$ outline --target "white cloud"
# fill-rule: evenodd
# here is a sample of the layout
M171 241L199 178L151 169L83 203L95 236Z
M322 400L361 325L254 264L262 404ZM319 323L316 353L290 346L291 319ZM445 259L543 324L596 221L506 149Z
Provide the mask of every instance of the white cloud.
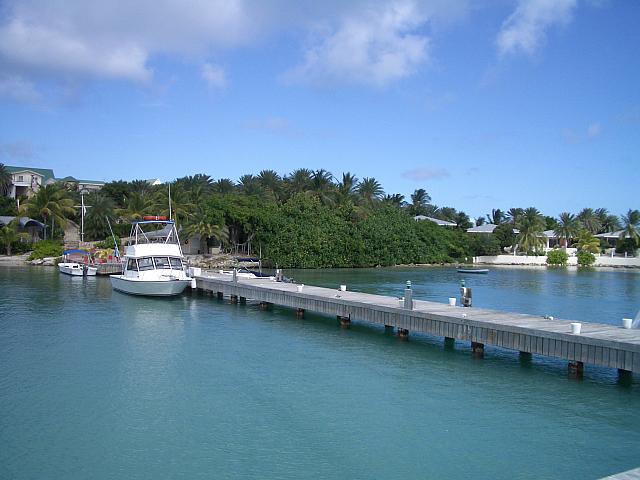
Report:
M411 180L417 181L421 181L444 178L450 176L449 171L443 168L437 167L422 167L403 172L402 177Z
M571 20L573 11L576 7L578 0L520 0L519 4L515 11L505 20L499 33L496 41L500 55L522 53L533 55L545 40L547 31L550 27L568 24Z
M587 129L587 138L594 138L600 135L602 128L601 130L601 125L598 123L592 123Z
M21 103L37 103L41 100L41 96L32 82L16 75L0 75L0 97L10 98Z
M242 0L193 0L189 1L169 0L138 0L134 2L123 0L114 0L107 2L87 2L83 0L66 0L62 2L50 2L46 0L9 0L3 8L7 14L4 22L0 22L0 67L4 71L36 82L43 79L63 82L86 78L118 79L145 83L153 78L153 70L149 65L153 56L175 55L195 60L206 55L212 50L238 46L247 43L253 35L252 23ZM207 80L220 83L222 77L211 70Z
M209 63L205 63L202 68L202 76L210 88L214 88L219 89L223 88L227 86L227 80L225 71L220 67Z
M410 75L416 71L418 67L428 59L429 40L424 35L417 33L418 29L425 24L426 18L413 2L398 2L387 5L378 5L379 8L345 16L337 29L330 28L321 35L321 39L306 51L304 63L286 73L285 77L286 82L319 84L334 83L361 84L381 87Z

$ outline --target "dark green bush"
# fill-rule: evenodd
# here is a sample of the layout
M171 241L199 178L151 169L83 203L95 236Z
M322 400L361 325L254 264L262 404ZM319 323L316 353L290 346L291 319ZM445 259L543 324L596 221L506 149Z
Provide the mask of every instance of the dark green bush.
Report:
M577 255L577 259L578 265L583 266L590 266L594 264L596 260L596 258L594 254L590 252L586 251L580 251Z
M63 246L61 242L50 240L44 240L33 244L33 253L29 256L29 260L39 259L47 257L58 257L62 255L63 251Z

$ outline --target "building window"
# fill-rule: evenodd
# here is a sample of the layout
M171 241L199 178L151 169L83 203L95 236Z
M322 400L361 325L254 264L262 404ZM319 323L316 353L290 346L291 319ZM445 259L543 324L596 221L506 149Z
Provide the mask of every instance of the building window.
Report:
M21 182L25 181L23 179L23 175L19 175L18 177L18 181Z

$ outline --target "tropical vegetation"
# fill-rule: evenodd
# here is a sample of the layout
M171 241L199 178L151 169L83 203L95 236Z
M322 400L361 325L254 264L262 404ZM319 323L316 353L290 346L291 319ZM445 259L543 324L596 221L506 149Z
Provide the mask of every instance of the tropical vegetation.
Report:
M237 182L227 178L215 179L205 174L185 176L171 182L171 208L168 185L152 185L143 180L107 182L100 191L84 194L85 215L84 220L85 240L105 240L111 245L108 218L117 237L128 236L129 222L147 215L170 215L176 222L184 237L200 238L201 252L215 245L225 250L256 254L261 251L265 263L287 267L337 267L449 262L464 262L478 255L495 255L508 251L520 254L542 254L545 243L545 230L553 230L563 246L576 245L581 251L599 253L602 247L593 234L623 230L617 246L631 252L640 245L640 211L630 209L621 219L604 208L586 208L577 213L563 212L557 218L545 216L535 207L496 208L486 215L472 219L467 214L452 207L436 205L425 188L418 188L407 199L401 194L385 192L379 181L372 177L359 177L349 171L337 176L324 169L315 170L299 168L284 176L270 169L241 176ZM76 184L43 185L31 198L22 197L18 213L15 203L1 197L0 215L25 215L45 223L45 238L62 239L64 226L68 219L80 224L81 197ZM497 225L492 234L466 234L466 228L487 223ZM418 215L452 222L453 227L441 227L428 220L414 221ZM3 168L0 164L0 188L2 188Z

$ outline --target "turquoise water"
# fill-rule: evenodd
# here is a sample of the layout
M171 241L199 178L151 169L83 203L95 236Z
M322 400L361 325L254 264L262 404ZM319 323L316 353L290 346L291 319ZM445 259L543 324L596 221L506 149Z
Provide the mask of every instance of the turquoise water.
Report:
M335 319L307 314L306 320L296 320L292 310L276 308L263 312L255 304L236 305L190 294L171 300L138 298L112 292L107 278L69 278L52 270L0 268L0 478L22 479L219 478L370 478L393 479L424 478L594 479L640 465L640 383L637 376L631 386L618 385L613 371L588 368L584 381L567 380L564 364L536 357L530 362L520 362L513 352L488 349L483 360L473 360L465 343L445 350L440 339L414 336L406 343L380 329L355 323L349 330L337 327ZM640 284L638 272L565 273L507 269L471 280L475 305L598 321L635 315ZM348 284L350 289L396 294L410 272L418 297L445 301L457 288L457 277L447 269L380 269L364 271L292 272L299 281L329 285Z

